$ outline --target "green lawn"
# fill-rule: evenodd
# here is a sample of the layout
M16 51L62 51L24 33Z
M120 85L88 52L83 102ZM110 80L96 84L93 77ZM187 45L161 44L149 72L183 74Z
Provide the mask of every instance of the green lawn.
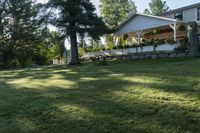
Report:
M81 66L59 66L45 67L34 69L27 69L11 71L0 71L0 133L33 133L93 133L141 133L145 132L154 133L160 132L175 133L181 133L186 132L191 133L200 131L200 59L164 59L160 60L123 61L109 63L109 66L98 66L93 63L86 63Z

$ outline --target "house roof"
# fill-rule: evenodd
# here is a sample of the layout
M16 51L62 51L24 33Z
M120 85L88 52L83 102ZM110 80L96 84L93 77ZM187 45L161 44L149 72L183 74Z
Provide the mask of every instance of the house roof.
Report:
M136 17L137 16L143 16L149 18L154 18L160 20L164 20L174 22L181 22L185 23L187 22L176 20L178 19L174 19L163 17L158 16L148 15L139 13L135 13L137 14L134 14L127 19L127 20L122 23L117 27L116 27L115 31L119 30L119 29L125 25L130 21Z
M168 11L169 12L164 12L158 15L161 16L173 13L185 10L193 8L200 7L200 3L196 3L196 4L191 5L180 8Z

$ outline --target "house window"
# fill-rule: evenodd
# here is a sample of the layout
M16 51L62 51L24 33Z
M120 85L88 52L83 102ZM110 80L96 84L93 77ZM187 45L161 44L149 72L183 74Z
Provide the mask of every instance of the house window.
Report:
M200 8L198 8L197 11L197 20L200 20Z
M174 14L174 18L179 20L183 20L183 12L177 12Z

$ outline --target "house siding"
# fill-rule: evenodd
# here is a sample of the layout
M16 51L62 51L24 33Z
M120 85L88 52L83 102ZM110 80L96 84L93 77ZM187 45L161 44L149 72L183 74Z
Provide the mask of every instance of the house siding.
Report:
M115 32L116 35L120 35L121 34L134 32L138 30L142 30L158 27L169 25L174 23L173 21L161 19L154 18L146 16L136 15L138 16L134 16L136 17L125 24L127 25L123 25L120 29ZM145 22L146 23L141 23L141 22Z
M197 21L197 8L191 8L193 9L184 10L183 13L183 20L185 21L189 21L187 22L192 21Z
M190 8L192 9L183 10L183 21L191 22L192 21L196 21L199 25L200 23L200 21L197 21L197 8ZM169 14L162 15L162 17L170 18L174 19L174 11L173 13L169 13Z

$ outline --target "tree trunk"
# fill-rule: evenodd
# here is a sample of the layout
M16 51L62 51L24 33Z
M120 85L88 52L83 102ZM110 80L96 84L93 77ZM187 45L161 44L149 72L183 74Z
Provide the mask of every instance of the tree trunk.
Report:
M71 27L70 30L70 41L71 45L70 52L70 57L68 63L70 65L75 65L80 64L79 58L78 55L77 40L76 31L74 27L75 27L75 24L74 24L69 27Z

